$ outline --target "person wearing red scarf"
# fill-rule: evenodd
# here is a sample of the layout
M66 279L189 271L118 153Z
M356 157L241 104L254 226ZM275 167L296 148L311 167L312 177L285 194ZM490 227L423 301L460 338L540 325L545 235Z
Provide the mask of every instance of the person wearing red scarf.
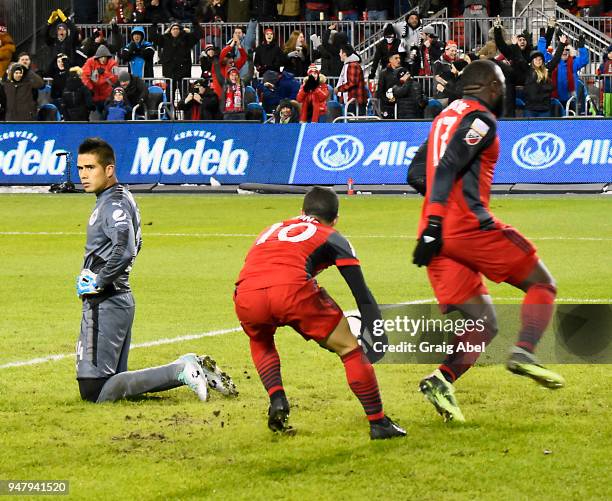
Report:
M327 107L327 103L329 96L329 90L326 81L326 77L320 73L316 65L312 64L308 67L307 76L303 84L298 93L297 100L302 106L300 116L300 123L312 122L313 123L326 121Z
M223 117L224 120L244 120L245 116L244 95L244 88L240 79L239 70L235 67L230 67L227 71L227 78L224 83L223 90L223 101L222 105Z

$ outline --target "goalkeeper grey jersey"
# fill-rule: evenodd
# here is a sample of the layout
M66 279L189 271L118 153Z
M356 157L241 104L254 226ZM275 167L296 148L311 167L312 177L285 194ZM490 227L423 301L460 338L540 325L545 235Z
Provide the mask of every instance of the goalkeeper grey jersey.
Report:
M129 276L133 262L142 245L140 216L138 208L132 195L124 186L117 184L98 194L96 205L89 219L83 268L89 269L98 275L97 282L99 287L104 288L106 292L123 292L130 291Z

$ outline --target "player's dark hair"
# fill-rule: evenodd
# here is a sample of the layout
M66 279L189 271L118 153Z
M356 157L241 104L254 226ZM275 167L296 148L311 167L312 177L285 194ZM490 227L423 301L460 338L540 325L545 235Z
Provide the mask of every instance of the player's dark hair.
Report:
M323 187L315 186L305 195L302 209L305 215L312 216L327 223L331 223L338 215L339 201L335 192L331 189Z
M95 154L101 166L111 165L115 165L116 161L114 151L110 144L98 137L91 137L84 140L80 145L78 150L78 154Z
M460 79L460 83L464 93L468 94L477 89L484 87L496 78L495 63L487 59L480 59L472 62L465 67Z

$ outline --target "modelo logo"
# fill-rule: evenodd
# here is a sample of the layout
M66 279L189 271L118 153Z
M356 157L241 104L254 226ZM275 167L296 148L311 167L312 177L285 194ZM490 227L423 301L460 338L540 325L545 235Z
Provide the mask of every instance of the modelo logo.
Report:
M187 176L210 175L222 175L241 176L245 174L249 159L249 153L243 149L233 149L233 139L223 140L221 150L213 148L206 148L208 139L197 139L194 148L181 150L174 148L166 149L167 137L158 137L151 147L148 137L139 138L130 173L134 175L165 175L170 176L180 173Z
M0 139L3 143L0 147L0 172L6 176L21 176L50 175L59 176L63 175L66 165L66 156L56 156L56 152L65 151L62 149L55 149L55 140L51 139L46 141L42 144L42 150L35 144L38 138L29 133L27 138L19 140L16 148L10 149L4 141L7 140L2 137Z
M357 163L362 157L364 153L364 147L362 142L358 139L350 135L334 135L321 140L314 148L312 152L312 158L315 164L320 168L327 171L340 171L348 169Z
M538 170L545 169L555 164L562 158L565 153L566 149L564 141L558 136L554 134L537 132L525 136L515 143L512 150L512 157L515 163L524 169L533 170Z

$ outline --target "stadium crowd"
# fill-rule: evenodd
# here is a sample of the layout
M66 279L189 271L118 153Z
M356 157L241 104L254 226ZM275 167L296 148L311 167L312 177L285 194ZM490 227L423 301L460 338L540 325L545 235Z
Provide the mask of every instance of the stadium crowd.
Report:
M252 120L279 123L332 121L343 114L376 115L383 119L434 118L447 104L460 97L461 73L472 60L491 59L504 71L508 87L504 116L545 117L561 113L576 94L584 91L579 74L591 61L582 35L571 43L552 17L539 33L511 33L498 17L490 24L490 12L499 12L499 4L482 0L466 0L462 3L421 0L404 20L385 24L370 61L364 59L349 42L355 38L342 21L364 19L383 21L396 14L394 4L386 0L342 0L314 2L255 0L251 3L238 0L135 0L110 0L106 10L107 27L87 32L75 24L72 17L58 9L50 13L44 34L49 56L35 65L27 52L17 53L5 23L0 22L0 119L5 121L170 119L199 120ZM443 38L439 24L424 24L419 13L443 7L460 12L464 18L483 18L466 24L462 41ZM612 117L612 44L602 55L598 70L601 80L600 114ZM332 17L320 34L294 30L287 36L271 21L320 20ZM224 40L225 22L233 26L230 40ZM595 5L580 4L576 8L596 9ZM118 29L122 24L132 24L128 31ZM257 21L248 18L257 11Z

